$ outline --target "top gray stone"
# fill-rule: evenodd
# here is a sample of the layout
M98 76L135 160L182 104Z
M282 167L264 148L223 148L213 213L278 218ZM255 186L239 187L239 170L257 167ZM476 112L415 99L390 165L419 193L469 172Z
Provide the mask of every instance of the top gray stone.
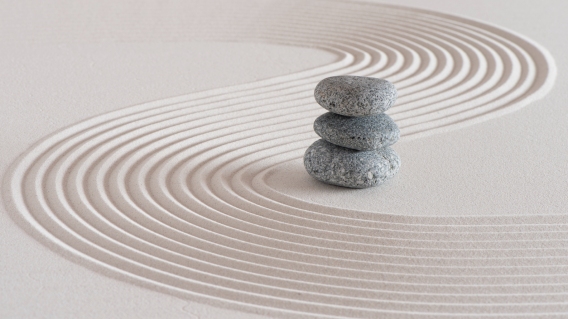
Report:
M355 76L333 76L325 79L319 82L315 89L314 96L318 104L329 111L340 115L358 117L382 113L390 108L395 102L397 97L397 93L396 89L392 83L386 80L376 78Z

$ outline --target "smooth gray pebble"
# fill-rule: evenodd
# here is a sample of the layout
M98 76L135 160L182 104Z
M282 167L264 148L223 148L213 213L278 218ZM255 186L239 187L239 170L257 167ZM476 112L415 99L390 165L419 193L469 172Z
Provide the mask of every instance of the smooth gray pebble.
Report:
M366 151L370 150L374 150L392 145L397 142L400 137L400 131L398 127L391 117L384 113L363 117L348 117L328 112L318 117L314 123L314 131L323 139L333 144L353 149Z
M371 151L359 151L338 146L321 139L313 143L306 151L304 155L304 165L307 171L311 176L320 181L329 184L352 188L365 188L377 186L384 183L395 175L399 171L401 163L399 156L389 147Z
M397 98L397 93L396 89L392 83L383 79L369 77L353 76L344 75L331 77L326 78L319 82L315 89L314 94L315 99L319 105L331 112L342 115L349 116L365 116L382 113L390 108L395 102Z

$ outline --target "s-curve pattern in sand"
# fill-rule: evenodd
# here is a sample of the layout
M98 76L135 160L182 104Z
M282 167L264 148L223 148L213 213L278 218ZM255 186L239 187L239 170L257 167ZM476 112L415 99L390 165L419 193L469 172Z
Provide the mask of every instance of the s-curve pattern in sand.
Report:
M401 127L403 138L417 138L436 132L443 132L508 113L544 95L553 84L556 69L548 53L532 41L497 27L459 17L415 9L356 2L274 2L253 13L239 2L224 20L216 16L203 23L198 39L259 42L315 47L337 53L338 61L318 68L233 87L217 89L130 107L89 119L45 138L21 157L5 180L4 195L16 220L40 240L84 264L139 284L178 295L275 315L295 317L429 317L553 315L568 311L568 217L543 215L458 217L405 216L341 210L303 202L265 191L263 172L278 164L299 158L315 138L311 126L315 117L323 112L311 96L316 83L329 75L348 74L385 78L395 83L401 97L389 113ZM254 15L254 26L241 21L250 21Z

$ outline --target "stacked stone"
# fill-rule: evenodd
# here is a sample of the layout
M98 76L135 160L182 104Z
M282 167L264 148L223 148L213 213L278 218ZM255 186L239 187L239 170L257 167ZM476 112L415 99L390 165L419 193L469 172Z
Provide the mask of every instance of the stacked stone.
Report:
M314 95L318 104L329 111L316 119L314 125L314 130L322 139L315 142L307 149L304 158L304 165L309 174L316 179L324 183L351 188L365 188L379 185L391 178L400 170L400 157L389 147L400 138L400 131L397 125L388 115L383 113L393 105L397 97L397 93L393 84L385 80L376 78L353 76L336 76L324 79L316 87Z

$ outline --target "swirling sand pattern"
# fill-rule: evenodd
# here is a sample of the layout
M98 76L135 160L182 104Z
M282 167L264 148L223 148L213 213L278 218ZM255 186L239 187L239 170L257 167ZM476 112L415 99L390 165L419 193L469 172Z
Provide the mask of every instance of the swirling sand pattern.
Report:
M443 132L504 114L543 96L551 87L556 73L551 57L534 42L497 27L459 17L415 9L366 3L322 2L273 4L257 19L254 30L248 26L212 24L203 28L211 40L253 41L315 47L335 52L340 58L332 64L271 79L134 106L92 118L47 137L21 157L5 181L4 198L11 203L14 218L37 237L83 263L140 284L171 293L280 316L365 317L508 315L551 315L568 312L567 216L450 217L405 216L341 210L304 202L267 189L263 175L274 165L299 158L315 137L311 122L323 111L313 102L313 89L318 81L331 75L348 74L386 78L395 83L401 93L397 105L388 111L401 127L403 138L415 138L436 132ZM234 8L233 16L246 15L248 11Z

